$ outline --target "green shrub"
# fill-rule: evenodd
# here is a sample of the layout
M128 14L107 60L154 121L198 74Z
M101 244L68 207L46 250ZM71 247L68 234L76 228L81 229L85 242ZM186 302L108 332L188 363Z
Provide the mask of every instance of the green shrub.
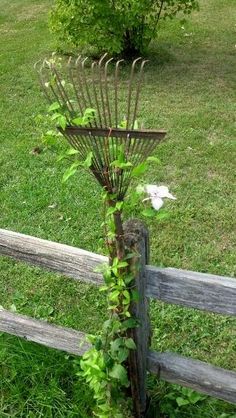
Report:
M194 9L198 9L198 0L192 0L101 0L55 0L54 8L51 13L50 24L52 31L56 33L60 41L66 42L77 47L87 48L92 46L98 52L107 51L111 53L121 53L126 56L132 56L138 53L143 53L146 49L152 39L156 36L158 24L160 19L173 18L177 13L181 12L188 15Z

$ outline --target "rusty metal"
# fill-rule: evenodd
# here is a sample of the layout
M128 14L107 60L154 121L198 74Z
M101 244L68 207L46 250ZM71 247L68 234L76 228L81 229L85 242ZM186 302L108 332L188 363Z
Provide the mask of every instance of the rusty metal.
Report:
M95 137L97 136L102 137L106 137L110 136L116 138L124 138L128 140L133 138L145 140L151 140L159 141L164 138L166 134L166 130L157 130L159 131L151 130L132 130L130 129L128 130L120 128L99 128L95 127L91 128L83 127L72 126L68 126L65 130L67 132L71 135L78 136L88 135ZM64 132L63 128L57 128L61 131L62 135ZM142 141L142 144L145 144L145 141Z
M129 121L131 109L131 103L132 87L134 75L134 71L135 69L136 63L142 59L143 58L139 57L138 58L134 60L131 67L131 71L129 83L128 99L127 104L127 112L126 129L130 128L129 127ZM140 86L136 87L139 88L139 87Z
M58 128L68 141L72 147L78 150L81 159L86 159L88 153L92 152L92 164L90 168L92 172L101 185L110 193L116 193L118 199L123 199L130 182L133 168L144 161L154 150L156 146L166 135L165 130L157 130L135 129L141 88L146 61L140 57L132 62L128 83L120 76L120 65L124 60L120 60L113 64L113 59L104 54L99 61L88 64L88 59L80 56L76 59L70 58L67 64L57 63L55 56L52 60L44 60L42 64L38 62L35 66L39 76L41 86L50 104L58 101L67 119L66 129ZM87 108L95 109L95 115L89 122L87 126L79 127L72 123L74 119L83 115ZM113 163L118 160L120 153L124 153L124 160L130 163L130 167L120 168Z

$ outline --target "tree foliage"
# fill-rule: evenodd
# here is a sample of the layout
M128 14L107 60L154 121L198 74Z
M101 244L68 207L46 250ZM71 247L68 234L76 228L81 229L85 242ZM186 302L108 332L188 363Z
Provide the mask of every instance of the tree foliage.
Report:
M77 47L93 47L99 52L107 51L111 53L121 54L128 56L144 52L152 39L156 36L158 25L160 19L172 18L179 13L190 14L191 11L198 8L198 0L87 0L56 0L51 14L50 23L51 28L58 36L60 40L68 42Z

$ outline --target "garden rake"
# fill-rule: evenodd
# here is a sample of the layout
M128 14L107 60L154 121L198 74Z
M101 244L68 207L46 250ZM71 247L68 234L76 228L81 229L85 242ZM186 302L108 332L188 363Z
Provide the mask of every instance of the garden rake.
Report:
M70 58L67 64L62 63L62 59L51 58L35 65L37 70L42 88L50 104L56 102L63 111L66 118L66 124L65 129L58 127L59 131L64 135L72 147L77 150L81 159L85 160L89 153L92 157L90 168L95 177L108 193L115 194L118 200L123 200L131 179L133 168L141 165L154 150L156 146L165 136L166 132L162 130L148 130L139 128L137 118L141 87L146 61L139 57L132 62L129 78L127 82L120 78L120 70L123 60L119 60L114 63L113 58L107 59L106 53L100 60L87 64L89 60L80 56L76 59ZM85 126L79 126L75 123L77 115L84 115L90 113Z

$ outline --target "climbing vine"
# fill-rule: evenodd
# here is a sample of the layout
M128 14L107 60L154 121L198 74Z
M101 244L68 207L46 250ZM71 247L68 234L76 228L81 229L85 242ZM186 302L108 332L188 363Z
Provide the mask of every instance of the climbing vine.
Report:
M80 374L85 378L94 392L94 396L97 405L95 415L101 418L119 418L128 417L128 413L127 406L125 401L123 389L128 388L130 384L126 365L130 350L135 350L136 347L133 339L128 336L128 330L138 325L136 319L131 316L130 309L131 302L136 300L138 296L133 288L133 275L129 267L129 259L133 256L125 249L122 221L121 217L123 202L116 201L116 196L105 192L103 196L104 203L107 209L104 225L106 232L106 241L110 259L110 263L102 265L100 270L103 274L105 286L101 287L100 291L105 292L107 296L108 319L103 324L101 333L98 336L89 338L93 345L92 349L85 353L80 363L82 371ZM126 413L123 412L126 408Z
M139 297L134 287L135 267L130 262L136 254L130 253L125 244L122 215L124 203L124 196L117 195L116 191L104 186L102 192L102 196L104 208L104 220L102 226L104 230L105 242L109 256L109 263L102 265L99 269L104 278L104 285L99 290L106 294L108 317L102 326L98 335L89 337L92 348L85 353L81 359L79 375L83 377L93 391L96 404L94 415L100 418L129 418L131 407L129 395L129 388L130 384L128 362L130 351L135 350L136 346L134 341L130 336L130 330L139 326L137 319L132 316L131 309L131 304L137 301ZM93 120L96 110L88 108L81 116L74 114L72 120L63 107L57 101L50 105L48 112L50 122L59 129L47 131L43 138L44 146L53 147L60 139L64 131L68 125L85 127ZM113 144L113 159L107 168L113 174L123 174L128 170L130 174L130 179L143 175L147 168L149 163L160 163L155 157L148 157L141 164L135 165L128 160L124 145L120 145L115 148ZM167 197L174 199L166 186L142 185L137 190L141 193L146 193L148 197L144 201L151 202L152 207L142 213L146 216L156 216L155 210L159 210L163 203L163 198ZM79 150L70 148L59 155L58 160L65 158L72 160L62 179L64 183L81 168L92 169L94 157L93 151L89 152L84 160L79 159ZM109 135L103 146L109 148ZM120 121L121 128L124 121ZM136 120L135 127L139 126Z

